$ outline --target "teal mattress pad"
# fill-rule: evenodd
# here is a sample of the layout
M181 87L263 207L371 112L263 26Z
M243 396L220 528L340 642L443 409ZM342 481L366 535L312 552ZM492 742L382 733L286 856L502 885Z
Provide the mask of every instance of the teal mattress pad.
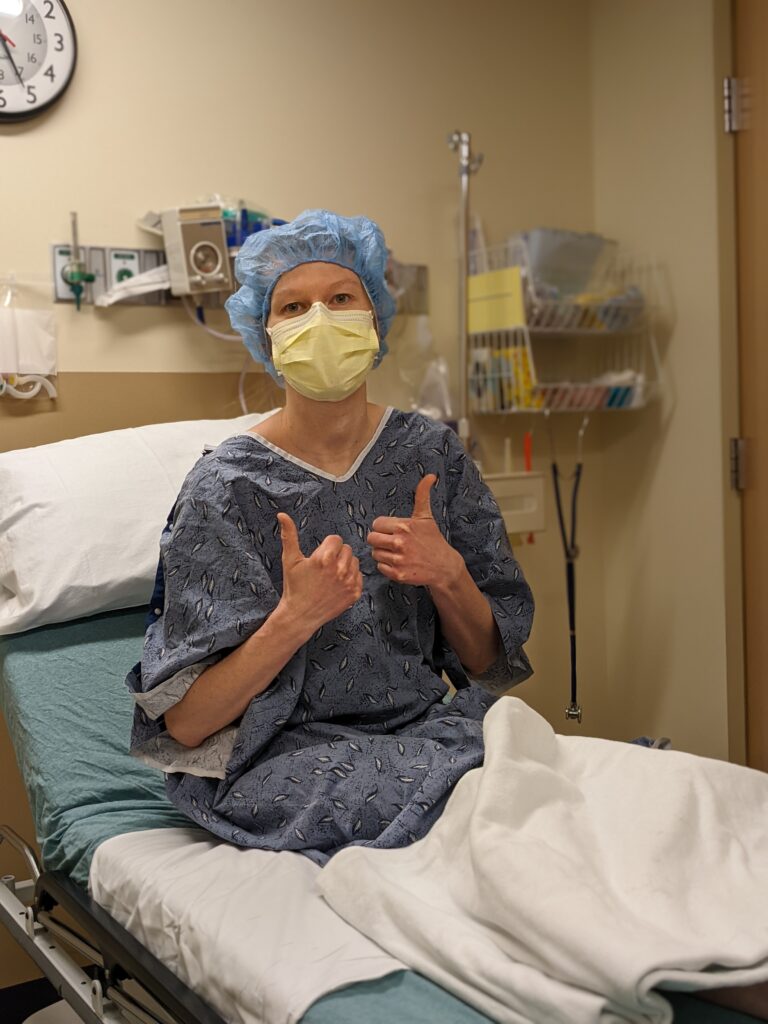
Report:
M91 859L100 842L117 835L140 830L176 826L189 827L189 821L177 812L165 795L163 775L129 756L128 746L134 702L124 683L126 672L141 658L145 610L133 609L45 627L0 640L0 699L31 807L44 865L49 870L62 870L78 883L87 886Z
M127 751L134 703L123 681L129 669L141 658L146 610L131 609L49 626L10 637L0 637L0 700L31 806L45 869L63 871L86 888L92 856L101 842L119 834L163 827L189 827L189 821L175 810L165 795L162 775L131 757ZM355 984L321 998L306 1012L301 1024L390 1024L394 1018L401 1024L439 1021L444 1024L487 1024L488 1018L414 972L402 971L374 981ZM678 1024L748 1024L753 1019L680 994L668 993Z

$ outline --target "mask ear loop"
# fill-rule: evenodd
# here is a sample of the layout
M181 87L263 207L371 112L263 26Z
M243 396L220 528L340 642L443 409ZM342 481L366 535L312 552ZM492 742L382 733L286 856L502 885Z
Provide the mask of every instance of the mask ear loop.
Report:
M378 365L382 357L381 346L381 334L375 304L364 282L360 279L362 286L370 304L373 321L373 326L376 333L378 345L378 352L374 361L374 368Z

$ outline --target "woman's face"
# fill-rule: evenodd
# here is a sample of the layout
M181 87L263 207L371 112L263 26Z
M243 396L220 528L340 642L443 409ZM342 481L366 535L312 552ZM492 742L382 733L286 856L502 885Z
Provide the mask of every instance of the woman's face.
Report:
M306 313L314 303L321 302L331 310L347 309L372 311L372 305L363 284L354 272L335 264L319 262L311 262L297 266L280 277L272 293L270 311L266 326L272 327L281 322Z

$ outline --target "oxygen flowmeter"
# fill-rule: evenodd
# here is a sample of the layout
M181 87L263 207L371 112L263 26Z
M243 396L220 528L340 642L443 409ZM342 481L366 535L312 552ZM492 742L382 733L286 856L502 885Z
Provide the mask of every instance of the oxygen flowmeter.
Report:
M77 213L73 211L70 215L71 219L72 239L72 247L69 261L61 268L61 277L70 289L74 296L77 310L81 309L81 300L85 284L95 281L95 275L87 271L86 263L83 259L79 243Z

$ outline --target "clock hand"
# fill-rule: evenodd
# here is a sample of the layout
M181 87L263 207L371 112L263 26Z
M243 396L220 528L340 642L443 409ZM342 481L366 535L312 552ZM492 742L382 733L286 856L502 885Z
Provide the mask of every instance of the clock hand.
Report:
M23 85L24 84L22 76L19 71L17 66L14 61L8 45L9 41L15 48L15 45L4 33L0 31L0 41L7 57L10 62L19 81Z

